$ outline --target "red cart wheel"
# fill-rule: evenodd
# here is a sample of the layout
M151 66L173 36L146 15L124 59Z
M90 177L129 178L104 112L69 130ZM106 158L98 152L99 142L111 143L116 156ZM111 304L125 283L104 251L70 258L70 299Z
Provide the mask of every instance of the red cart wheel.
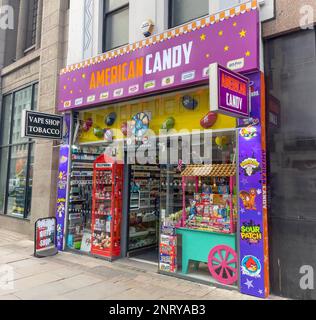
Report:
M237 254L231 247L223 245L214 247L210 252L208 259L208 267L211 274L214 279L223 284L230 285L234 284L238 280L237 265L237 260L238 262Z

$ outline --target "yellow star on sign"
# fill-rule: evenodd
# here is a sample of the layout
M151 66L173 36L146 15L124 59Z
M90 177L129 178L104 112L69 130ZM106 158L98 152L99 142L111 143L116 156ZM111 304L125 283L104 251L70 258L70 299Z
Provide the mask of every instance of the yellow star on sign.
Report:
M237 26L237 22L234 22L233 25L235 28Z
M246 30L242 29L240 33L238 34L240 34L240 38L242 38L246 37L246 32L247 34Z
M223 31L219 31L218 35L221 36L223 35Z
M206 39L206 35L204 34L203 33L200 37L201 41L205 41Z
M82 78L85 79L86 78L86 74L82 74Z
M229 51L230 46L229 48L229 46L225 46L224 49L225 52Z
M249 50L246 52L246 56L249 57L251 54Z

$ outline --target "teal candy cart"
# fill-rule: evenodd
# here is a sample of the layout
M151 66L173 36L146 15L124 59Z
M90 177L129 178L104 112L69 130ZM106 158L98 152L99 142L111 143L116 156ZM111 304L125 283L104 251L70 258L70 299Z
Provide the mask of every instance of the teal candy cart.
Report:
M228 165L190 165L182 172L183 202L183 215L181 225L177 230L177 235L182 237L182 273L186 275L189 271L189 264L191 260L194 264L194 268L198 269L200 263L207 263L212 277L219 282L228 285L232 285L237 281L238 277L237 266L238 262L236 237L233 210L233 192L234 180L236 172L235 165ZM230 228L224 232L214 232L203 230L193 229L186 227L187 214L186 205L186 185L188 177L195 177L196 192L198 192L200 177L229 177L230 201Z

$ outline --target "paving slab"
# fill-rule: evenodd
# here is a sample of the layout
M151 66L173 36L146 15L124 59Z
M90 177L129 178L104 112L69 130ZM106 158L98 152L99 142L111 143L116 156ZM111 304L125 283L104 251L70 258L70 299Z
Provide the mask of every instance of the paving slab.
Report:
M33 256L33 243L24 236L0 229L0 266L12 268L14 275L13 287L8 290L0 289L0 300L110 300L116 299L121 300L252 300L256 298L243 295L235 290L226 290L164 275L158 274L156 265L142 263L134 260L124 259L111 263L104 260L82 255L75 254L71 252L63 252L53 257L38 259ZM279 299L277 296L270 299Z

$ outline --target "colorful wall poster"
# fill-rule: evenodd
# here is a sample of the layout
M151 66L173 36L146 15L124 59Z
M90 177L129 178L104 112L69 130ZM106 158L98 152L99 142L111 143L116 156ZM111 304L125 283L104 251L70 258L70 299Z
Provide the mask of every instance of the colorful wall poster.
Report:
M251 118L239 120L239 196L240 218L240 280L241 292L246 294L264 298L269 295L268 246L267 217L266 157L265 134L265 115L264 92L264 80L260 73L256 73L250 76L252 83L252 105Z
M63 139L63 143L60 148L59 157L58 181L57 186L57 199L56 208L57 230L57 246L58 250L64 250L64 242L65 222L67 203L68 176L69 155L70 149L69 142L70 144L70 132L71 118L70 114L66 114L64 124L65 122L65 130Z

